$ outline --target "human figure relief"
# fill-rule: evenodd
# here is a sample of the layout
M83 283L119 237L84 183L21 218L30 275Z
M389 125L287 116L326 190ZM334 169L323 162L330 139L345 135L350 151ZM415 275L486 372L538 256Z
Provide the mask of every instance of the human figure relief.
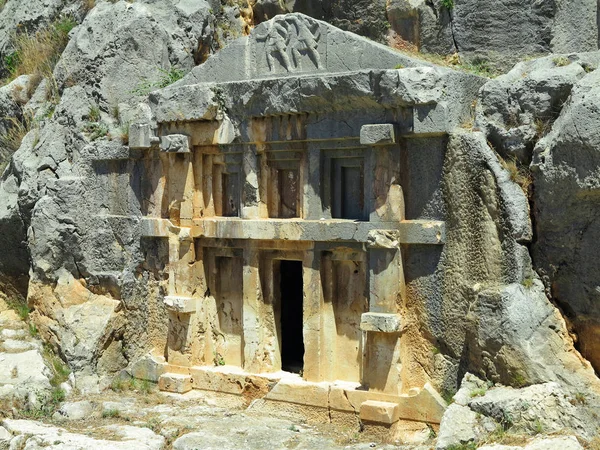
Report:
M270 25L265 35L257 35L257 40L265 40L266 46L267 61L271 72L275 72L275 58L279 59L282 65L289 73L293 68L287 52L290 36L287 23L282 20L275 20Z
M318 40L321 34L319 24L315 22L311 27L310 22L297 17L293 16L285 19L285 20L295 27L297 36L296 40L292 47L292 53L295 65L297 69L302 70L301 63L301 58L302 54L307 54L318 69L322 69L320 55L318 51Z

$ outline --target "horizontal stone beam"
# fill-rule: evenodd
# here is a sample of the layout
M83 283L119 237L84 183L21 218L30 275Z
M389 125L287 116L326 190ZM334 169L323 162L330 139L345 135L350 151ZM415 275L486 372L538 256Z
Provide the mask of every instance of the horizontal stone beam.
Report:
M411 244L440 245L446 243L446 233L445 222L441 221L421 220L407 220L400 223L399 232L399 241L403 244Z
M399 314L367 312L369 313L363 313L361 317L360 329L363 331L389 333L398 333L401 329L401 318Z
M394 124L371 124L362 126L360 132L360 144L372 146L381 145L387 145L396 143L396 134Z
M272 240L306 241L323 242L349 242L372 243L375 229L384 231L391 235L397 236L397 245L403 244L439 245L445 243L445 222L435 221L370 222L360 222L336 219L329 220L249 219L227 218L194 219L190 237L198 238ZM168 219L150 218L143 218L142 223L142 235L152 237L167 237L178 230Z
M181 313L188 314L196 312L196 299L191 297L177 296L165 296L164 299L164 303L167 310L172 311L177 313Z

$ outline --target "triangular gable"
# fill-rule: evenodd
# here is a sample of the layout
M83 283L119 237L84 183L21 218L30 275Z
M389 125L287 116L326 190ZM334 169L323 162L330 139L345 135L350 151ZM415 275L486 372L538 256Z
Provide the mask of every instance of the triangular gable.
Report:
M192 84L204 82L222 82L275 77L298 76L307 74L348 72L369 69L392 69L399 66L406 67L430 66L431 64L404 55L390 48L349 32L341 30L327 23L299 13L275 16L276 17L255 27L249 36L238 39L211 57L203 64L195 68L180 84Z

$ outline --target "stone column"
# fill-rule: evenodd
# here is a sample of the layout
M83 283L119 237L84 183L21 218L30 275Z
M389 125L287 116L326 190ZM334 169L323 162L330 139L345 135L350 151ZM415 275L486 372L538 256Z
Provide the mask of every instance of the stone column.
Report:
M243 151L243 161L242 166L243 174L241 198L241 218L250 219L255 219L260 218L260 194L258 174L260 169L255 147L251 145L246 145Z
M261 363L262 359L262 342L263 334L261 331L261 320L260 313L261 309L262 295L259 270L260 268L260 255L258 249L254 248L247 244L244 250L243 287L243 325L244 347L244 369L249 372L261 373L262 367Z
M303 333L305 349L304 362L304 378L308 381L321 381L327 375L323 373L323 364L321 331L322 325L322 311L324 302L323 291L321 283L321 250L306 251L303 262L303 288L304 292L303 313L304 322Z
M304 179L302 201L303 201L302 210L304 215L303 218L307 220L319 220L323 215L323 208L321 198L321 150L318 143L308 143L306 156L305 158Z

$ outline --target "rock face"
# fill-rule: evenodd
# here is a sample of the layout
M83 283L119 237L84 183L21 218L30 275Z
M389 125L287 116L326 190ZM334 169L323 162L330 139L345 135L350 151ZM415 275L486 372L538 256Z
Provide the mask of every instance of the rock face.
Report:
M579 81L573 88L570 98L547 136L538 142L535 148L532 169L535 184L534 207L538 237L533 249L534 260L538 269L548 282L552 295L571 322L578 335L578 349L594 364L596 371L600 369L599 339L600 335L600 312L598 308L598 288L600 281L594 255L600 233L600 225L595 215L598 205L594 194L597 189L596 175L600 162L598 155L599 144L595 130L600 119L594 105L600 95L595 87L600 74L594 71Z
M478 105L476 126L481 127L498 151L507 158L516 158L526 166L530 163L533 183L533 213L536 235L532 254L535 269L541 276L550 295L560 306L577 335L578 349L590 360L597 370L600 365L597 348L600 316L597 307L596 288L600 283L592 254L598 234L594 212L596 208L593 192L596 188L595 172L599 163L595 156L598 143L595 137L597 118L594 106L599 54L595 52L571 55L567 57L550 57L520 63L509 73L489 82L482 88Z
M571 390L599 389L591 367L574 348L565 320L547 296L558 302L576 333L580 352L598 368L598 268L595 263L597 166L597 52L523 62L507 75L491 81L421 61L299 13L266 19L284 11L303 11L382 41L387 32L385 9L395 31L429 50L491 59L561 48L597 48L594 27L572 35L566 23L585 23L596 7L583 1L568 14L561 3L501 1L501 8L457 0L452 10L437 1L343 2L255 2L256 27L196 67L227 31L215 21L212 2L143 0L99 3L75 30L53 73L61 101L48 104L44 82L31 93L24 78L0 89L0 109L11 117L30 110L38 126L26 135L0 181L0 268L5 275L29 277L28 298L36 328L78 374L81 392L97 391L125 366L138 378L160 382L165 389L182 392L194 388L221 390L267 409L284 402L309 408L322 420L385 421L388 431L402 426L401 419L437 422L445 405L435 390L452 392L467 371L497 383L530 387L520 391L499 387L473 399L469 395L488 386L477 380L445 413L438 448L481 440L508 415L525 428L537 421L549 430L570 429L587 439L587 416L573 409ZM0 384L33 382L47 392L50 377L37 346L19 342L9 333L4 337ZM3 424L24 445L51 445L60 433L73 445L127 447L97 440L23 422ZM302 348L288 366L282 341L283 317L301 317L295 328ZM500 157L532 166L534 186L532 204ZM165 441L150 431L119 429L125 441L139 439L149 448L160 448ZM32 29L59 13L54 2L43 1L43 12L29 11ZM293 381L255 376L261 372L300 371ZM90 412L81 405L65 405L60 416L75 418ZM194 447L202 436L192 433L175 442L174 448ZM298 299L296 313L282 312L282 297ZM247 20L230 5L219 12L240 23ZM22 21L9 0L0 16ZM30 377L25 362L40 373ZM541 407L524 407L523 398ZM468 125L475 108L475 129Z
M51 449L66 449L101 448L109 450L120 450L131 449L133 445L141 450L161 450L164 446L165 438L157 435L151 429L122 425L111 425L104 427L103 433L115 436L113 440L93 438L82 434L70 433L63 429L27 420L13 420L7 419L2 422L4 428L14 436L10 442L12 447L19 445L25 448L36 449L46 448Z
M586 408L575 407L578 403L587 401L563 390L558 383L546 383L519 389L507 387L491 387L467 372L464 378L459 391L454 397L455 403L448 407L441 422L436 448L441 450L481 443L491 440L491 434L501 430L505 433L524 436L535 434L551 434L568 430L584 440L591 440L598 431L598 424L594 417L597 406L591 406L598 399L589 397L590 407ZM538 438L527 444L526 448L558 448L561 443L568 448L581 448L574 436L559 438L555 443Z
M287 0L283 1L265 0L257 0L253 6L255 23L259 23L272 18L276 15L292 12L297 12L305 14L320 20L326 21L341 29L362 35L379 42L385 42L390 24L386 16L386 0L346 0L338 1L324 0Z
M541 2L530 0L503 0L486 3L476 0L454 0L447 8L441 1L407 0L394 0L388 3L388 13L392 29L404 39L414 43L424 52L446 54L457 52L467 60L476 61L490 61L504 67L528 56L553 52L561 53L598 50L597 3L593 0L585 0L572 5L565 2Z

